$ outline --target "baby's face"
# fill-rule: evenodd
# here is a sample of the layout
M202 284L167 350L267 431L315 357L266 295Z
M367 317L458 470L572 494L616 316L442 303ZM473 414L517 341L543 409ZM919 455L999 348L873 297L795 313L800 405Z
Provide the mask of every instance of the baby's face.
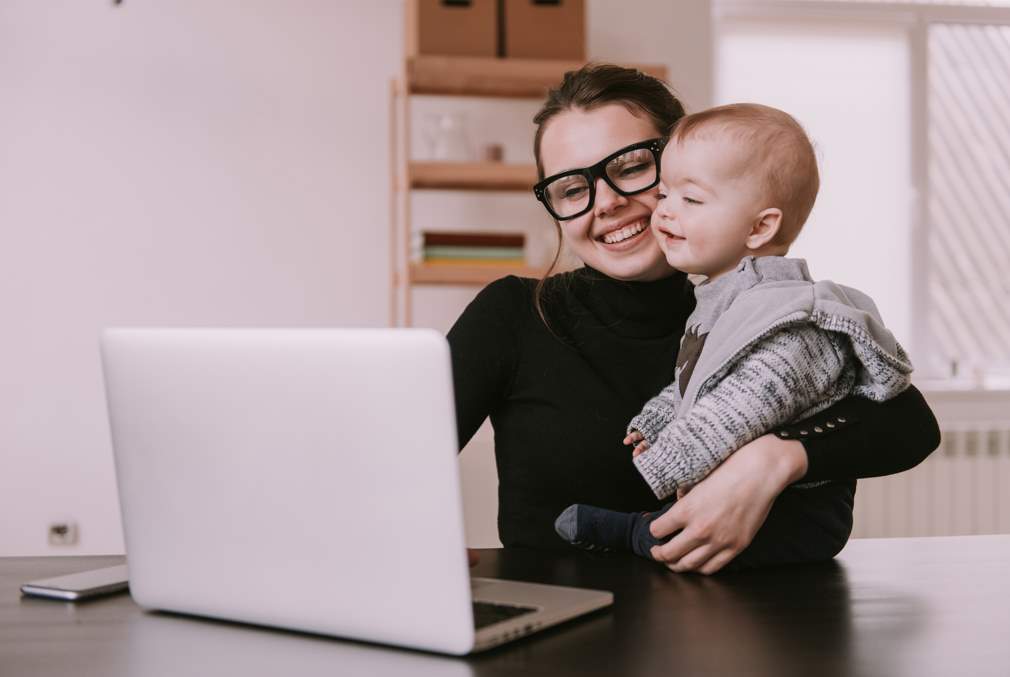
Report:
M685 272L713 277L732 270L748 252L746 240L762 209L762 192L752 172L744 172L740 153L726 136L713 131L707 135L668 143L662 157L659 201L651 220L652 231L671 266Z

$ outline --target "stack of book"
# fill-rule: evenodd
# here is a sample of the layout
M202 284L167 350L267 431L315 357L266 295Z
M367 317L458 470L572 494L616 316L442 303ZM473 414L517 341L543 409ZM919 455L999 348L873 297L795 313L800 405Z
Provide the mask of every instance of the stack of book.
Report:
M525 263L524 250L525 238L522 233L468 232L436 232L424 231L422 235L422 259L425 264L436 265L488 265L501 266L514 265L521 266Z

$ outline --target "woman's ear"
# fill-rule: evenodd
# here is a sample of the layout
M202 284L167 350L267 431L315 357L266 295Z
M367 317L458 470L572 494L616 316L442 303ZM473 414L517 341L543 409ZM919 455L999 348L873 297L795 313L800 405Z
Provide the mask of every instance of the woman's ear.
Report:
M778 233L781 226L782 218L782 211L777 208L771 208L761 211L756 217L746 241L747 248L751 250L758 250L772 242Z

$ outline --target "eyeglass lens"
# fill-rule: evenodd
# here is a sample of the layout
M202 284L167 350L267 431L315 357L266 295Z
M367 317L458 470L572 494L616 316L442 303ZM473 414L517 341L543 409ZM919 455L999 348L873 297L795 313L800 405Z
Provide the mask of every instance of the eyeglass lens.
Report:
M647 148L631 150L611 160L605 167L605 173L609 183L620 193L631 194L647 189L657 180L657 168L653 152ZM561 218L572 216L590 208L591 192L588 177L583 174L573 174L560 177L545 187L545 196L552 210Z

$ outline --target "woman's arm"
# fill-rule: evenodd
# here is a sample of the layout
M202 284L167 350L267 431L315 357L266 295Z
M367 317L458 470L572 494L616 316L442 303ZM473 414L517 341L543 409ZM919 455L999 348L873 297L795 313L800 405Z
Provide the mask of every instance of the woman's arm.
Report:
M636 456L633 462L657 497L663 499L698 483L734 452L745 444L791 420L800 413L813 410L818 403L827 403L850 391L855 372L854 358L846 343L833 335L812 325L778 331L755 345L712 387L701 396L683 417L673 421L656 436L648 450ZM816 358L816 368L811 368L811 360Z
M504 398L511 383L518 353L516 301L524 292L523 283L515 277L509 277L494 282L481 290L456 321L447 336L450 348L453 375L458 441L460 449L464 447L497 404ZM468 565L473 568L480 561L476 550L467 549Z
M653 556L677 572L694 571L709 574L719 571L750 544L766 519L774 501L785 488L798 481L837 480L892 474L914 467L939 445L939 429L935 418L918 390L911 386L901 394L881 404L852 396L804 421L780 431L780 436L765 435L742 447L651 525L653 535L662 538L681 531L667 543L654 549Z
M464 447L483 422L506 396L514 376L519 348L518 333L519 309L528 292L525 285L519 278L507 277L492 283L480 291L456 321L447 336L452 360L458 439L460 450Z
M936 419L921 393L912 385L899 395L884 402L876 402L852 395L809 418L778 430L776 434L784 440L798 440L805 448L808 466L801 482L852 479L890 475L915 467L940 445L940 431Z

